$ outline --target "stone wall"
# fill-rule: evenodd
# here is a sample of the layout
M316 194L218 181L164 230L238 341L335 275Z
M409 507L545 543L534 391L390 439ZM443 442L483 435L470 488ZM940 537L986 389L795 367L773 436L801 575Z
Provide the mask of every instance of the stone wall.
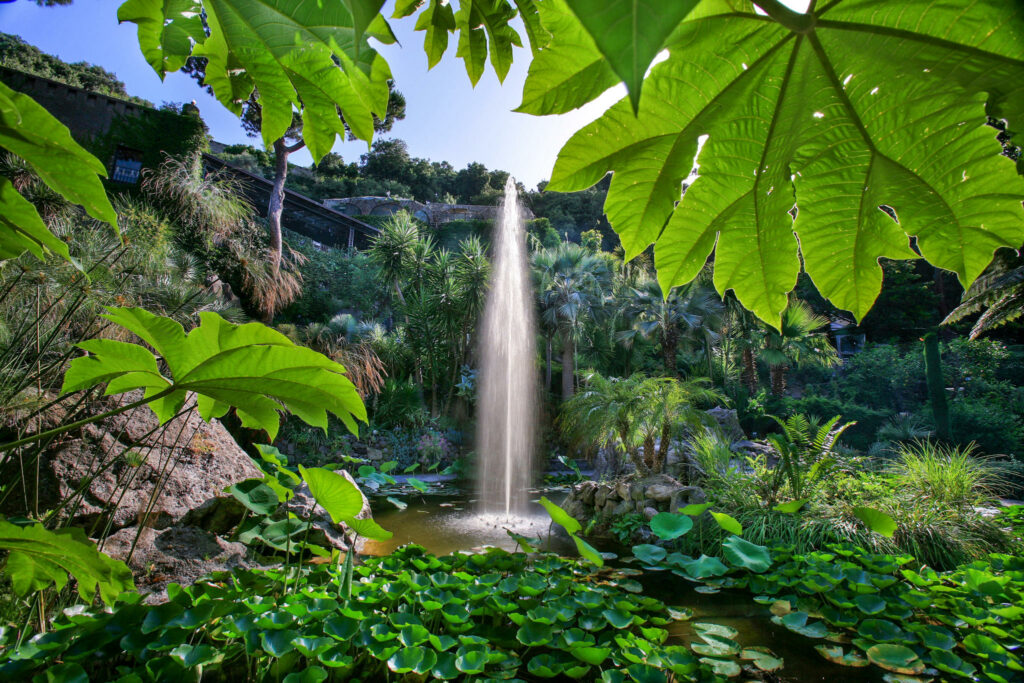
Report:
M684 485L668 475L658 475L642 479L638 479L628 476L609 481L585 481L575 485L562 507L585 526L592 520L597 520L599 529L615 518L632 513L641 514L647 521L660 512L675 511L686 505L705 502L706 497L702 488Z

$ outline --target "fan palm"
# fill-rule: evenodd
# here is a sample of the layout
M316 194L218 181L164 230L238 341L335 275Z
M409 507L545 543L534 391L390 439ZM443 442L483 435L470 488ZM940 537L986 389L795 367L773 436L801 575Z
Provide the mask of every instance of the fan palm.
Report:
M805 302L794 300L782 314L780 329L764 328L763 345L760 356L769 366L772 395L781 396L786 388L787 373L792 366L802 366L809 365L825 367L832 367L840 362L838 353L821 329L829 324L829 319L816 314Z
M696 338L703 347L710 368L714 330L721 326L724 304L714 290L696 281L682 287L674 288L665 296L656 278L648 278L632 290L624 306L626 315L632 320L632 329L619 334L620 341L628 342L637 334L645 338L656 337L661 344L665 374L670 377L678 377L677 353L681 340L685 337Z
M567 401L574 392L576 342L584 322L594 318L600 310L602 303L602 290L607 280L607 264L606 260L573 243L563 243L552 249L546 249L535 253L533 259L536 289L539 298L542 323L549 335L556 334L560 337L562 356L562 398Z

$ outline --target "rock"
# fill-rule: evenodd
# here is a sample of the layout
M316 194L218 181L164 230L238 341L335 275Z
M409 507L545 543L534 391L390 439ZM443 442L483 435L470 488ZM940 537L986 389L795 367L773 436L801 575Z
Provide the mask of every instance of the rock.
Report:
M634 501L640 501L644 500L645 496L645 490L643 484L639 482L634 482L630 487L630 494L629 498Z
M738 453L743 452L747 454L754 455L762 454L769 455L774 454L774 449L767 444L760 442L745 440L734 441L730 446L731 450Z
M587 508L583 502L577 499L571 497L562 505L567 514L575 519L582 521L586 520L589 517Z
M646 497L658 502L667 502L682 488L680 485L662 484L651 484L646 490Z
M739 423L736 409L729 409L722 407L716 407L705 411L710 417L714 418L718 425L719 432L730 442L745 439L746 437Z
M610 491L609 487L603 485L599 485L596 490L593 499L595 507L603 508L609 496Z
M628 481L624 480L620 480L616 485L615 489L615 493L618 498L625 501L630 500L630 485Z
M198 507L187 512L180 522L181 526L195 526L212 532L216 534L225 534L238 525L245 514L246 509L235 497L219 497L209 499Z
M229 542L206 530L192 526L176 526L161 530L144 527L128 563L136 578L136 584L140 591L151 594L145 599L147 603L166 602L166 585L172 582L186 585L211 572L239 567L250 568L257 565L249 560L246 545L236 542ZM139 528L127 527L105 539L102 550L116 559L126 561Z
M687 486L685 487L680 487L673 495L669 505L669 511L675 512L680 508L693 504L701 504L707 502L707 496L702 488L694 486Z
M578 499L585 504L592 505L595 499L595 495L598 488L598 484L592 480L588 480L580 483L576 488L575 494Z
M384 455L382 451L376 448L370 447L366 451L365 456L367 460L374 461L380 461L384 459Z
M634 511L634 504L627 500L623 500L616 503L614 507L610 510L609 515L612 517L620 517Z
M360 456L365 455L368 451L367 444L357 441L352 444L352 450L353 454Z
M160 529L179 523L190 511L202 509L215 525L223 526L239 508L232 508L224 488L241 480L263 476L219 421L204 422L194 410L161 426L153 412L145 406L105 419L62 437L55 446L40 454L37 509L54 509L92 476L72 517L63 522L85 528L90 535L104 535L108 523L111 532L138 524ZM12 410L0 430L7 431L22 421L28 432L50 428L70 419L62 405L54 406L29 422ZM97 413L139 399L140 392L131 392L120 397L95 402ZM25 501L20 495L7 496L0 512L16 515L25 512ZM27 482L30 491L35 488L35 481ZM0 476L11 476L12 472L1 472Z
M645 507L642 511L642 515L648 522L654 518L658 514L658 510L654 507Z
M317 503L311 493L307 484L303 482L294 492L294 496L285 503L284 510L292 513L301 519L307 519L311 521L313 527L310 533L309 542L314 544L332 547L342 550L348 550L345 526L335 524L326 510ZM372 516L369 502L364 493L362 497L362 508L355 518L364 519ZM355 485L352 477L346 470L336 470L336 473L342 475Z

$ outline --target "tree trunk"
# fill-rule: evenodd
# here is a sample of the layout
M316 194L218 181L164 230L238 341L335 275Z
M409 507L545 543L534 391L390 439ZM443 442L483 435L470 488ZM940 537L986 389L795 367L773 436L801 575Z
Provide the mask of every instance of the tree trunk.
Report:
M647 469L651 472L657 473L660 469L657 469L657 458L654 438L652 433L650 433L645 437L643 446L644 450L644 462Z
M574 395L574 363L575 349L573 340L568 332L562 332L562 400L566 401Z
M678 335L673 331L663 333L662 343L663 359L665 372L668 377L678 377L676 356L678 345Z
M750 395L756 394L757 388L757 373L756 360L752 349L748 347L743 349L742 356L743 366L742 379Z
M544 383L545 392L551 391L552 371L552 339L548 336L546 339L546 354L545 377L545 385Z
M658 456L655 469L655 473L660 473L663 469L667 461L667 457L670 444L671 434L671 421L667 419L663 422L661 433L661 441L658 450Z
M288 170L288 157L291 150L282 137L274 142L275 162L275 173L267 212L267 216L270 235L270 256L273 269L275 273L279 268L283 253L283 246L281 222L283 210L285 183Z
M783 396L787 385L786 379L789 366L781 365L770 367L771 381L771 390L773 395L777 397Z

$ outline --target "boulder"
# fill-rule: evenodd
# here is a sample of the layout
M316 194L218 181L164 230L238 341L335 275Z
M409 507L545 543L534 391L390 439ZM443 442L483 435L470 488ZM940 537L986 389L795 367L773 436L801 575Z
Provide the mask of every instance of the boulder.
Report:
M64 522L85 528L91 535L104 535L125 527L142 525L162 530L180 522L192 511L201 510L201 518L222 529L241 518L241 511L224 491L227 486L245 479L263 476L219 421L204 422L194 410L161 426L153 412L145 406L105 419L63 436L41 454L39 464L38 501L25 501L21 495L8 495L0 512L17 515L31 509L53 509L84 487L81 502ZM20 424L28 433L51 428L77 416L68 416L60 403L29 421L12 410L0 430L7 431ZM94 409L98 413L138 399L142 394L133 391L120 397L97 400ZM27 490L35 490L35 481L29 480ZM15 476L15 472L3 472L0 476Z
M679 484L653 484L646 488L646 497L658 502L668 502L678 490L682 488Z
M598 488L598 483L591 480L583 481L575 488L575 496L582 502L588 505L592 505L595 499L595 495Z
M628 500L621 501L618 501L608 513L610 517L620 517L634 511L634 504Z
M719 432L730 442L745 439L746 437L739 423L736 409L729 409L722 407L716 407L706 411L707 414L717 422Z
M625 480L621 480L616 484L615 491L616 498L626 501L631 500L630 491L630 483Z
M603 508L609 496L610 488L605 485L599 485L596 490L594 496L594 505L599 508Z
M165 529L142 528L133 553L131 548L140 529L136 527L127 527L104 539L102 550L110 556L128 563L136 578L136 584L140 591L147 594L146 603L166 602L166 586L172 582L186 585L211 572L239 567L250 568L258 565L249 560L246 546L242 543L226 541L210 531L193 526L176 526Z
M629 498L634 501L642 501L645 497L645 488L641 482L634 482L630 487L630 494Z
M642 515L648 522L652 520L658 513L657 508L653 507L645 507L642 511Z
M332 547L342 550L347 550L349 545L345 535L347 531L344 526L335 524L326 510L315 501L307 484L303 482L294 492L294 496L285 503L284 510L294 514L301 519L311 520L313 529L310 531L309 542L318 545ZM364 519L372 516L369 500L362 494L362 506L360 512L355 516L359 519ZM343 476L356 485L351 475L346 470L336 470L336 473Z

